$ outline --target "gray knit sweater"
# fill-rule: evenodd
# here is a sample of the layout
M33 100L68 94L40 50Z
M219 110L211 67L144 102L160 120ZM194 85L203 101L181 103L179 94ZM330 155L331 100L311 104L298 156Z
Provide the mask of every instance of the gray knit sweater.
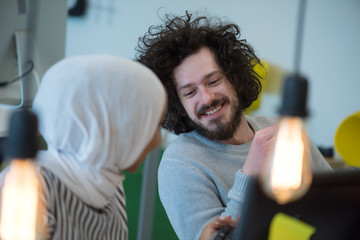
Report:
M205 138L196 131L179 135L166 149L164 153L160 164L158 173L159 193L161 201L165 209L171 223L179 239L184 240L191 240L198 239L204 226L214 218L221 215L230 215L235 219L240 213L240 209L245 196L247 184L249 177L240 171L244 163L252 142L241 145L230 145L217 142ZM314 171L331 169L331 168L314 144L311 145L311 151ZM262 117L258 117L252 118L247 116L246 119L255 131L265 128L274 124L275 120Z

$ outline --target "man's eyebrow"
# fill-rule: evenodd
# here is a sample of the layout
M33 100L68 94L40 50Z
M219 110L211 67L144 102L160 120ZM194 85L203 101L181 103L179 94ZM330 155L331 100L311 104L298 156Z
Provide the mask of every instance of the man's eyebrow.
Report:
M177 91L179 92L183 89L190 87L192 86L190 85L194 85L192 83L188 83L188 84L183 85L178 88Z
M203 77L201 81L203 82L204 81L210 78L215 74L220 73L222 74L222 71L216 70L213 71L207 74ZM182 89L191 87L194 84L190 83L187 83L189 84L186 84L182 86L180 86L177 90L179 93Z
M203 77L202 81L204 81L210 78L214 75L218 73L223 74L223 72L218 70L215 70L207 74Z

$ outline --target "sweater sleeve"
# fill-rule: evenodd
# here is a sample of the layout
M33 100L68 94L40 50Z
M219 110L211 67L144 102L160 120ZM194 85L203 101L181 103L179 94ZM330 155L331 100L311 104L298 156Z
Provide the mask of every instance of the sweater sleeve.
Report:
M166 211L168 217L177 235L180 240L198 239L204 226L214 218L220 215L224 210L224 203L221 203L215 186L211 180L196 168L185 163L179 160L171 159L162 159L159 168L158 175L159 193L160 199Z
M230 215L233 219L237 219L237 218L241 213L241 208L244 203L247 192L248 181L252 178L245 174L240 170L236 173L233 187L229 191L228 196L230 200L229 201L225 210L221 215L224 216ZM318 149L315 144L310 141L310 150L312 162L313 172L333 171L333 170L326 160L324 158Z
M229 199L230 199L226 206L225 211L220 215L222 216L226 216L230 215L235 220L237 219L241 212L240 211L245 199L247 190L248 183L251 178L251 177L245 174L240 170L238 170L235 176L235 179L233 187L229 190L228 195Z

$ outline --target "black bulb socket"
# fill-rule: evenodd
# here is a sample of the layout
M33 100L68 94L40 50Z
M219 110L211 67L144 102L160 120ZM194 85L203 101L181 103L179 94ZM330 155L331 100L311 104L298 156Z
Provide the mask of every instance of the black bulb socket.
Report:
M308 92L308 83L307 79L303 77L298 74L288 76L285 80L284 84L283 93L282 104L279 110L279 114L282 116L291 116L304 118L308 116L307 102Z
M11 159L16 158L20 159L33 158L35 157L39 148L38 131L38 121L37 117L31 110L27 109L21 109L16 111L11 115L10 122L9 131L9 135L6 141L5 156L6 157Z

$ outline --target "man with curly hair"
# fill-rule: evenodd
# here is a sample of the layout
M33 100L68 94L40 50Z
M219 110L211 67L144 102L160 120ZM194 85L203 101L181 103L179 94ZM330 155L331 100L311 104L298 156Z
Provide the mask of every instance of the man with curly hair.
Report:
M160 198L178 238L187 240L198 239L206 225L219 216L231 216L235 219L240 215L240 211L250 177L258 174L273 145L277 127L275 121L264 117L249 117L243 113L257 98L261 90L260 76L254 71L254 65L261 65L261 61L255 54L254 50L244 39L240 39L240 31L237 25L215 17L196 16L188 12L183 16L174 16L166 15L163 25L151 26L145 35L139 39L136 59L154 71L166 87L168 94L168 109L162 127L179 136L165 149L159 168L158 177ZM314 170L331 169L314 144L312 144L311 151Z

